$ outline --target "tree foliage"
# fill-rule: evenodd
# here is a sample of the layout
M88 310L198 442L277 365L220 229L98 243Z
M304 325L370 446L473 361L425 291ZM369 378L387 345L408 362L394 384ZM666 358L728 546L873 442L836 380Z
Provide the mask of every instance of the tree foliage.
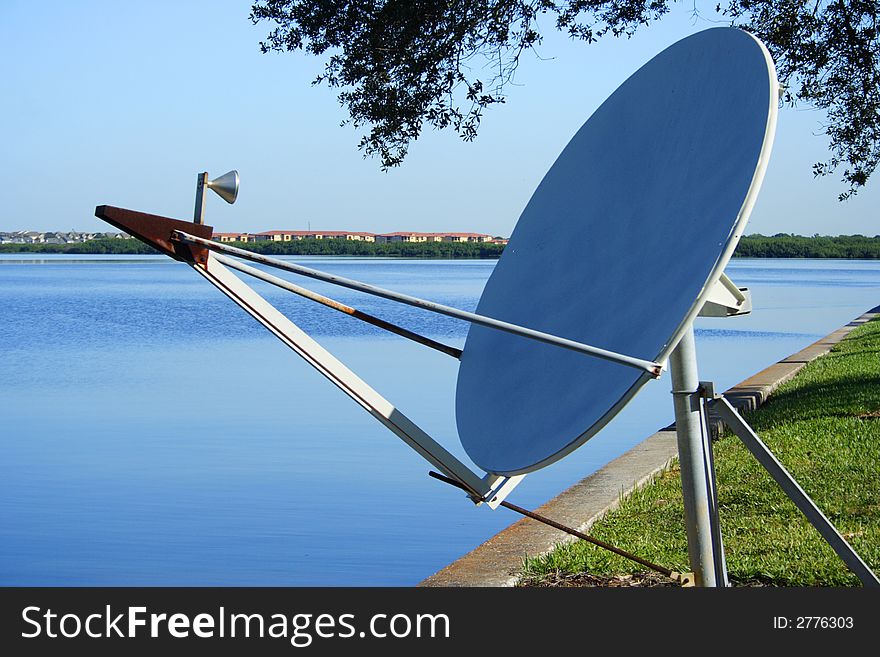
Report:
M842 180L849 187L840 196L843 201L865 185L880 160L880 41L878 19L880 2L863 0L808 1L804 0L731 0L724 12L737 24L755 34L764 41L774 58L780 82L786 87L785 99L789 104L804 102L826 111L824 131L828 138L831 154L828 160L813 165L816 175L825 175L843 167Z
M742 237L734 255L738 257L765 258L829 258L852 259L880 259L880 236L868 237L860 235L823 236L815 235L810 237L788 234L777 234L773 236L765 236L756 234Z
M236 243L235 246L267 255L306 255L434 258L452 259L473 258L498 258L504 249L503 245L494 243L444 242L396 242L380 243L339 239L304 239L285 242L268 241L264 242Z
M485 242L398 242L380 243L339 239L304 239L285 242L268 241L254 242L234 242L234 246L266 255L368 256L459 259L476 258L498 258L504 248L502 244ZM99 239L78 243L56 244L37 243L21 244L0 244L0 253L102 254L159 254L155 249L134 238L124 239Z
M275 25L261 44L262 51L302 51L326 58L323 73L314 81L340 89L338 97L355 129L367 128L359 146L367 156L379 156L383 169L399 165L425 126L441 129L450 128L466 141L474 140L487 107L505 102L505 89L512 80L522 54L541 44L543 17L572 38L591 43L607 35L628 36L667 13L674 0L256 0L250 15L254 24L265 20ZM726 23L747 29L763 40L775 59L787 104L805 103L826 112L824 132L829 142L829 159L813 165L816 176L839 171L846 188L840 199L849 197L865 184L880 160L880 42L878 38L878 0L723 0L711 10Z
M28 243L24 244L14 243L0 244L0 253L43 253L66 254L105 254L152 255L160 253L156 249L134 238L101 238L81 242L56 244L52 243Z

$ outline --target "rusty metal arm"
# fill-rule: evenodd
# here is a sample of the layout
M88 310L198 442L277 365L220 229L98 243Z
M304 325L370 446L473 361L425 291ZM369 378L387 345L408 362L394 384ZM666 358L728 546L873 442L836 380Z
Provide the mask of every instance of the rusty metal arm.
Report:
M227 266L320 304L348 315L354 318L451 356L459 359L462 353L460 349L441 343L366 313L297 285L285 280L221 255L215 255L216 260Z
M105 205L96 207L95 215L171 257L186 263L255 319L432 465L460 484L473 502L495 509L525 476L504 476L493 473L477 474L435 440L381 395L220 262L217 256L204 246L187 244L171 237L179 231L190 231L211 238L213 227Z
M622 354L496 319L446 306L350 279L329 274L310 268L269 257L193 235L179 228L173 232L171 238L173 242L195 245L211 251L218 251L318 280L383 298L494 329L506 332L645 371L655 378L660 378L663 367L660 363Z

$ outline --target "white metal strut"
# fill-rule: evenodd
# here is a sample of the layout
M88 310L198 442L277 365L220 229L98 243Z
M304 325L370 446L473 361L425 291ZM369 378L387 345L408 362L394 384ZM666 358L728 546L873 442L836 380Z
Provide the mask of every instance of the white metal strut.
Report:
M492 508L496 508L523 477L509 477L488 473L481 478L401 412L397 408L261 296L209 253L205 264L190 264L191 267L275 335L284 343L360 405L431 464L466 487L475 501L484 501Z

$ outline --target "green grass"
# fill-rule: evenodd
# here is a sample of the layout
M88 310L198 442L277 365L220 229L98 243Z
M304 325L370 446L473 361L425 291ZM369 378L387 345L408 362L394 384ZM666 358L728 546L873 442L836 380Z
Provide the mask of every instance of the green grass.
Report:
M828 354L808 364L793 380L781 386L762 407L746 417L772 451L874 571L880 571L880 321L872 321L858 328ZM758 583L774 586L859 586L859 582L734 435L728 434L714 444L721 523L729 574L734 583ZM625 498L619 508L595 524L590 534L674 570L689 571L679 474L677 463L653 483ZM584 542L559 546L550 554L524 561L523 584L539 584L558 576L581 572L604 575L645 572L642 567Z

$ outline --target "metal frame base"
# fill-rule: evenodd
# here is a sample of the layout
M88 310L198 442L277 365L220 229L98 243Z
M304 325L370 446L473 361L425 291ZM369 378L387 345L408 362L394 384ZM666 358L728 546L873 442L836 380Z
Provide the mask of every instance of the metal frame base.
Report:
M713 409L726 425L742 442L749 451L771 476L842 560L866 587L880 586L880 580L849 544L798 483L779 461L735 408L723 395L710 394L708 406Z

